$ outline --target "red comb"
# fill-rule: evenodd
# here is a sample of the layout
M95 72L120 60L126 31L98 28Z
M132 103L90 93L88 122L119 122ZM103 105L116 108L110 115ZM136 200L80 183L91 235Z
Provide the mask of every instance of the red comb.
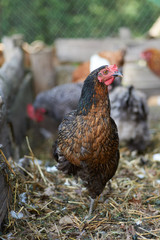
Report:
M108 68L111 72L118 71L118 66L117 68L116 64L112 65L109 65Z
M28 104L27 107L27 114L29 117L31 119L37 122L40 122L44 120L44 115L46 112L47 111L43 108L40 108L35 110L32 104Z
M35 111L33 106L31 105L33 104L28 104L27 107L27 114L30 119L35 120L36 120Z

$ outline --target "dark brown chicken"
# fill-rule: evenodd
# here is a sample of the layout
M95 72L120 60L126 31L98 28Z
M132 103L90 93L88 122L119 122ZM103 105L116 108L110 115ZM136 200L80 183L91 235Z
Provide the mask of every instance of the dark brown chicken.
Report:
M57 168L68 174L80 177L88 190L89 194L92 199L89 214L92 212L93 203L95 198L101 194L106 184L113 176L117 170L119 159L119 142L116 124L110 116L110 104L108 94L108 86L113 82L115 77L121 75L118 71L117 65L113 65L109 66L103 66L93 71L85 80L82 91L77 110L71 112L66 115L59 127L59 131L57 140L54 146L54 157L58 163Z
M148 49L143 52L142 51L141 57L146 60L147 64L147 65L152 72L159 77L160 77L160 50L159 50L155 48L152 48Z

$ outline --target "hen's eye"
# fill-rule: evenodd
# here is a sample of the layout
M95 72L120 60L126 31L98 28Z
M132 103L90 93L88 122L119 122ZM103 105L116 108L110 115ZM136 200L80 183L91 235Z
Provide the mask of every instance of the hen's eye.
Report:
M107 74L108 72L108 70L104 70L104 72L102 73Z

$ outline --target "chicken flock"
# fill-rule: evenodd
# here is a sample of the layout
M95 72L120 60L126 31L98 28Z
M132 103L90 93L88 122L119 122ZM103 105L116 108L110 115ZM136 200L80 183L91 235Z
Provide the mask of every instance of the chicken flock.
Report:
M101 194L106 184L114 175L117 169L119 160L119 142L126 145L131 151L136 150L139 154L146 149L150 142L150 135L148 123L148 110L147 101L144 93L137 90L132 86L123 86L122 81L122 75L125 51L118 51L113 54L114 52L95 54L91 57L90 61L82 64L73 72L72 83L68 83L57 86L47 91L39 93L36 97L33 105L28 105L27 112L29 117L36 122L44 121L46 115L56 120L60 124L57 131L58 133L57 139L53 146L53 155L58 164L57 168L67 174L81 178L85 187L86 187L91 198L91 202L89 216L92 212L94 200ZM112 58L107 56L115 56Z
M113 83L108 86L108 88L111 104L111 116L115 121L117 125L119 134L120 143L127 145L130 150L134 150L140 153L144 151L149 144L150 140L149 128L148 123L148 110L147 101L145 95L141 92L137 90L132 86L127 87L122 85L121 78L117 76L113 82ZM44 120L46 115L53 118L60 123L63 119L66 114L76 109L80 98L83 85L84 78L88 76L90 71L89 68L86 68L86 63L85 63L78 66L73 73L72 78L72 83L68 83L57 86L47 91L39 93L36 98L33 104L28 106L28 114L30 118L34 120L39 122ZM96 68L98 68L102 62L110 64L114 61L119 65L119 70L123 73L124 51L122 51L108 52L104 52L103 56L107 56L107 58L100 59L100 55L97 54L98 58L95 58L95 54L91 57L91 61L87 62ZM82 74L86 73L87 75L82 78ZM93 65L93 60L94 58L96 61ZM113 59L110 57L113 55ZM74 78L76 74L77 78Z

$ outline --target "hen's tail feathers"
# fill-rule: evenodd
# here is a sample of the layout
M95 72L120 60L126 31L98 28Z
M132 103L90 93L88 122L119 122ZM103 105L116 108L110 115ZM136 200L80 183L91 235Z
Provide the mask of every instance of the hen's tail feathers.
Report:
M146 120L148 116L148 111L147 104L146 104L144 99L138 95L136 91L135 90L134 85L133 87L132 85L128 87L128 91L126 95L123 100L122 105L124 109L125 107L128 111L129 112L137 115L137 119Z
M57 142L56 140L53 146L53 155L54 159L58 162L58 157L57 146Z
M132 85L128 87L129 93L130 96L132 93L133 88L134 89L133 85Z
M126 97L126 107L130 105L130 101L131 101L132 94L134 87L132 85L128 87L128 93Z

